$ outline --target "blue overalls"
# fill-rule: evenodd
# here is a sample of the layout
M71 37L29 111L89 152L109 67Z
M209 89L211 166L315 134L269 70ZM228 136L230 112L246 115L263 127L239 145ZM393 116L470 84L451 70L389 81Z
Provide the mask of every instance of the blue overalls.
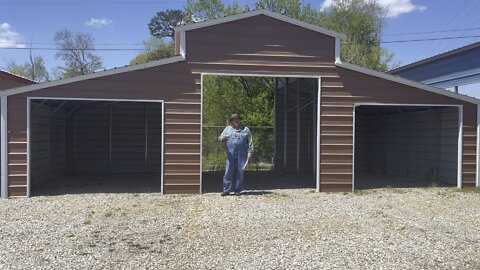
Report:
M222 133L222 135L229 135L226 142L227 150L226 170L223 181L223 191L226 192L233 192L231 191L240 192L243 188L243 168L247 160L247 155L253 153L253 144L250 131L247 127L242 126L238 129L228 126ZM236 183L232 183L234 179Z

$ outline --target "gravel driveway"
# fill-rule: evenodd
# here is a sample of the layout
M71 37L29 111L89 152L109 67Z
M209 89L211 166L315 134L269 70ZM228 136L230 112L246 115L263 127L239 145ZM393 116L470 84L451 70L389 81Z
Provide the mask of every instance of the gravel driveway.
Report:
M0 200L0 269L299 269L303 268L378 269L430 269L435 268L480 269L480 193L458 191L446 188L428 188L424 189L380 189L367 192L351 193L318 194L306 189L255 191L240 197L222 197L214 193L199 196L161 195L157 193L133 194L83 194L36 197L28 199Z

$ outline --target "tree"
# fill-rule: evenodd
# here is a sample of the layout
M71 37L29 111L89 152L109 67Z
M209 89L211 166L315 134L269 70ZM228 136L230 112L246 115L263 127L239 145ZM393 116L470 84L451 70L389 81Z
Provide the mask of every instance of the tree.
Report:
M18 64L12 60L7 64L6 69L13 74L15 74L29 79L38 83L48 81L49 79L49 74L45 66L45 62L41 56L33 56L30 50L29 60L23 64Z
M175 55L175 51L174 44L170 42L171 43L166 43L161 39L155 37L151 37L143 41L144 47L144 52L138 54L135 58L130 61L130 64L138 64L147 62L166 58L171 57Z
M187 3L185 7L185 23L199 22L218 18L222 17L227 16L238 14L249 10L249 6L242 7L235 3L225 6L221 0L187 0Z
M152 36L159 38L169 37L173 39L175 34L174 28L180 25L184 22L185 13L181 10L172 10L168 9L164 11L157 12L157 14L153 17L148 25L148 27Z
M324 27L346 34L347 38L342 44L342 59L351 63L371 68L380 71L387 71L392 64L393 55L380 46L380 37L383 26L383 21L388 11L379 5L376 1L360 0L336 0L330 11L321 14L320 19L320 24Z
M99 69L104 68L100 57L95 54L94 43L94 38L92 34L80 32L74 33L67 29L66 29L55 32L54 40L57 45L56 59L62 59L65 63L64 67L58 67L63 73L63 77L76 76L91 73Z
M310 23L314 24L318 24L319 18L319 12L312 8L310 4L305 4L298 0L258 0L255 4L255 9L266 9L278 13Z

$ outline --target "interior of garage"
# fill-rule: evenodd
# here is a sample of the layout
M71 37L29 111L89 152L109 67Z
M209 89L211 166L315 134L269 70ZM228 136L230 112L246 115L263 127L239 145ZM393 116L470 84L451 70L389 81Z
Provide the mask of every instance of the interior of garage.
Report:
M123 192L161 192L162 136L162 102L143 102L92 100L74 100L30 99L29 136L30 164L29 172L32 195L76 193Z
M459 107L433 106L393 106L363 105L355 107L354 188L359 189L395 187L457 186L458 155Z
M314 78L279 78L273 78L273 88L266 91L272 91L271 107L273 108L272 118L273 126L260 126L256 123L246 123L252 133L255 149L254 157L245 170L244 189L251 190L284 189L297 188L316 188L315 175L317 105L318 80ZM210 134L212 127L206 126L204 121L203 138L203 192L217 192L221 191L226 156L225 145L215 141L225 126L218 126L215 133ZM213 169L209 166L205 166L205 160L212 151L216 151L218 155L223 157L218 159L221 163ZM205 118L208 103L208 87L204 86L204 106L203 110ZM215 144L215 150L205 144Z

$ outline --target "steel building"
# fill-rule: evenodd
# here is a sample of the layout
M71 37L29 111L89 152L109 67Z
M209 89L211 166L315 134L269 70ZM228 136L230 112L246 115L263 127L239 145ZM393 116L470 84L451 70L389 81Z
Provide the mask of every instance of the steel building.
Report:
M1 93L2 139L2 196L7 197L29 196L34 185L52 177L80 174L98 174L113 172L156 175L164 193L202 193L202 78L209 75L240 76L272 76L277 78L275 93L275 169L281 172L310 171L314 177L317 191L351 191L358 186L363 175L375 175L375 179L401 176L406 179L433 178L461 187L478 186L478 108L479 100L343 62L340 58L340 41L345 35L264 10L251 12L176 28L176 57L35 85L12 88Z

